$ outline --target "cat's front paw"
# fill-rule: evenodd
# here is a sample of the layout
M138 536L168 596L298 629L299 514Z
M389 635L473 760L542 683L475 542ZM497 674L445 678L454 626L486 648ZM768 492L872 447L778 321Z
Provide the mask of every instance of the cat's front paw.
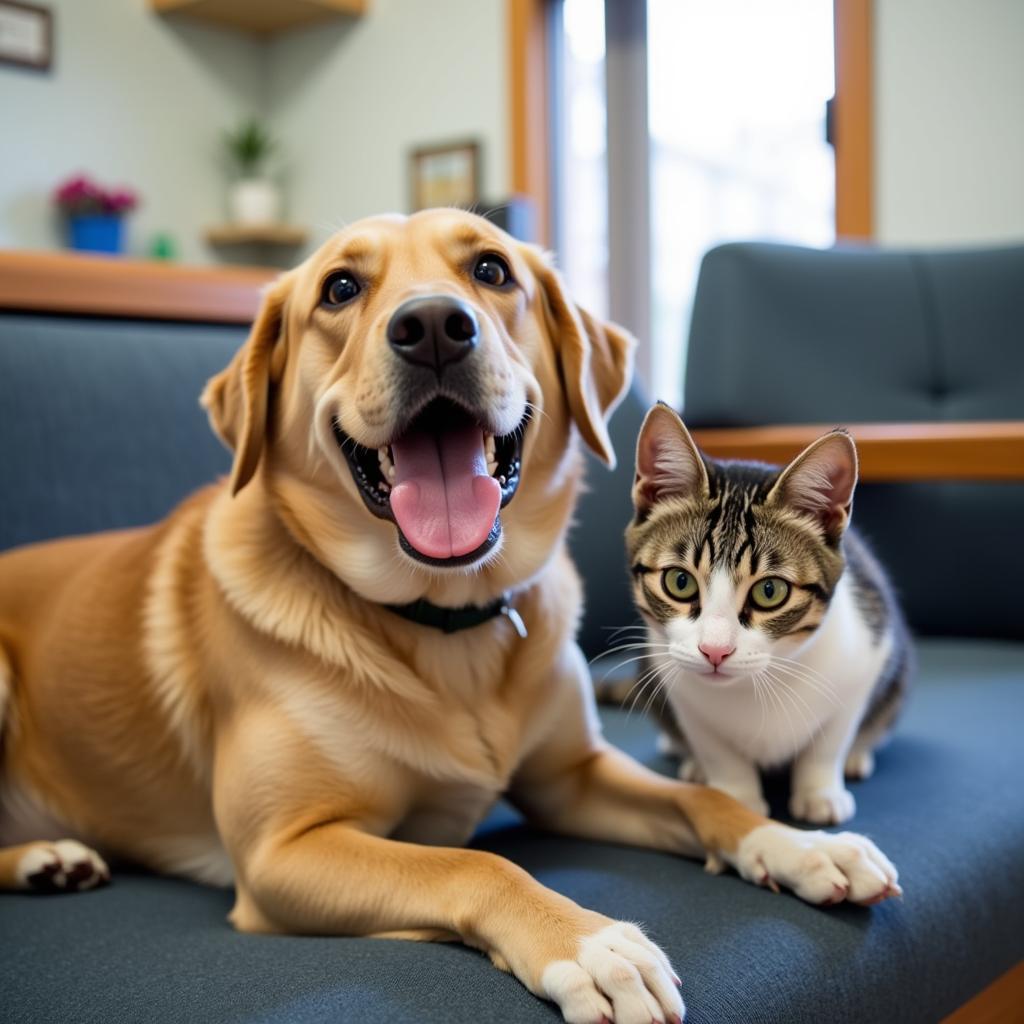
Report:
M775 823L757 827L743 839L730 861L742 877L749 881L778 890L780 885L790 889L807 902L824 905L846 901L868 905L902 894L895 867L872 841L861 835L847 832L832 834L820 831L804 831Z
M819 789L796 790L791 796L789 807L792 818L816 824L833 825L841 824L852 818L856 809L855 799L849 791L841 787L830 787Z

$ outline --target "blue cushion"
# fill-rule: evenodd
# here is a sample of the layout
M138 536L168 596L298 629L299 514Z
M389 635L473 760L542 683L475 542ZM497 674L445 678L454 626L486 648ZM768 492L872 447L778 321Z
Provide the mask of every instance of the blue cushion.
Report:
M0 550L35 540L155 522L191 491L227 470L230 456L211 431L198 399L206 379L222 369L245 337L245 329L235 327L0 314Z
M1024 715L1024 647L1010 644L936 641L923 645L920 684L895 739L879 756L876 777L855 787L860 809L853 825L873 837L900 866L905 898L873 908L816 909L726 876L712 879L698 864L659 853L551 836L521 826L507 807L500 806L482 828L475 844L511 857L548 885L609 916L641 921L669 953L682 979L691 1022L804 1024L891 1021L933 1024L1024 957L1024 751L1019 738ZM135 1021L302 1022L538 1022L559 1020L556 1012L474 952L459 946L336 938L237 935L224 920L232 902L229 892L142 874L118 873L109 889L71 896L0 895L0 990L6 1024L72 1020L81 1024ZM611 711L603 714L611 739L664 772L673 767L654 753L654 730L637 714Z

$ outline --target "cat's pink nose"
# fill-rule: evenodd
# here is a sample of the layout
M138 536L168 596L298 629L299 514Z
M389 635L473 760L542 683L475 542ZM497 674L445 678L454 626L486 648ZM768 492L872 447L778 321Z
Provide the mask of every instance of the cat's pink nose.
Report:
M721 663L735 651L735 647L721 644L713 644L703 643L699 645L699 649L713 666L717 668Z

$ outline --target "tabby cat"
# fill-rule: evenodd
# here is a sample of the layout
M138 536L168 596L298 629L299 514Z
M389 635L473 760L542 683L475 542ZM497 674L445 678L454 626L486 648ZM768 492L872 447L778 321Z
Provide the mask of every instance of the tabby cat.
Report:
M767 812L758 769L791 764L791 816L819 824L839 824L854 815L855 801L843 778L866 778L874 771L874 751L887 736L903 701L911 666L911 650L904 620L881 567L848 524L857 474L857 451L850 435L838 429L816 440L784 469L754 463L718 461L702 455L677 413L661 403L648 412L638 441L633 520L626 533L636 603L647 625L648 684L664 686L667 745L682 757L680 776L725 790L753 809Z

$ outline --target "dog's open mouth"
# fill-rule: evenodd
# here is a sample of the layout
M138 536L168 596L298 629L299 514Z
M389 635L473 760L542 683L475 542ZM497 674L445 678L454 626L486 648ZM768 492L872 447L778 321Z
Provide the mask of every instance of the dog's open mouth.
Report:
M332 423L334 436L347 461L365 504L375 515L395 521L403 549L414 558L432 565L452 566L470 564L482 557L497 543L501 533L499 510L513 498L520 480L522 440L529 414L512 433L494 437L470 412L445 397L431 401L390 443L374 450L359 444L344 432L337 420Z

